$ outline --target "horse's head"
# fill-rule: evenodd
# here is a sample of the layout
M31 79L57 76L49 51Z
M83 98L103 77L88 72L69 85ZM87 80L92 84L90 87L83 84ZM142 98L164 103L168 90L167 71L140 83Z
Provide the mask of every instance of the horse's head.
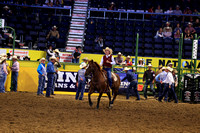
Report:
M87 76L94 72L94 68L93 65L94 63L92 59L90 62L89 60L86 68L85 76Z
M96 73L96 70L100 70L101 69L99 65L95 62L93 60L89 60L91 61L88 61L88 64L86 68L85 76L87 76L91 74L92 72L92 75L95 71Z

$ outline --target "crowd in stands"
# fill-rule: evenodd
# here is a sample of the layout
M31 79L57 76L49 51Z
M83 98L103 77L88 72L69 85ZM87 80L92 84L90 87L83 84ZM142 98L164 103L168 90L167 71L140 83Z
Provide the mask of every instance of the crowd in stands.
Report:
M55 7L60 7L65 5L66 6L71 6L73 2L73 0L1 0L0 2L14 4L27 5L31 5L42 6L44 5L52 7L54 6Z

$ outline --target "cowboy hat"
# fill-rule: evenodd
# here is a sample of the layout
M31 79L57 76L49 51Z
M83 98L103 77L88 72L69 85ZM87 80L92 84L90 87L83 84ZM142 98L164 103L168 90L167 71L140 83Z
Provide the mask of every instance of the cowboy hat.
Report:
M141 57L139 60L140 61L144 61Z
M188 22L188 25L194 25L190 22Z
M118 52L118 55L122 55L121 52Z
M2 57L0 60L0 64L1 63L7 59L6 57Z
M162 70L165 70L166 68L167 67L162 67Z
M86 61L90 60L86 57L85 57L81 60L88 60Z
M125 58L129 58L130 60L131 57L129 55Z
M174 68L172 72L177 73L179 72L175 69Z
M2 7L5 9L9 9L9 7L7 6Z
M44 57L40 59L39 61L41 64L41 61L46 60Z
M136 67L131 68L135 71L136 69Z
M161 64L159 67L158 65L158 68L162 68Z
M49 60L53 60L57 61L57 58L54 56L53 56L49 58Z
M170 62L168 65L169 66L170 65L174 65Z
M60 53L59 49L55 49L54 52Z
M166 22L166 24L170 24L170 22Z
M7 56L4 52L3 54L2 52L1 57L7 57Z
M116 3L112 2L111 1L111 5L114 5Z
M166 29L170 29L170 27L166 27Z
M125 67L123 71L127 71L130 70L128 67Z
M58 28L54 25L52 28L52 29L55 28L57 29Z
M173 70L173 68L170 68L169 71L172 72Z
M15 55L11 57L13 58L11 59L16 59L17 60L18 59L16 55Z
M148 67L152 67L152 64L149 64Z
M80 67L81 69L87 66L87 64L83 62L84 63L81 63Z
M165 68L170 71L171 71L172 68L170 67Z
M104 54L107 49L110 53L111 55L112 53L112 49L109 48L109 47L105 47L107 48L103 49Z
M178 5L176 5L176 8L180 8L180 6Z

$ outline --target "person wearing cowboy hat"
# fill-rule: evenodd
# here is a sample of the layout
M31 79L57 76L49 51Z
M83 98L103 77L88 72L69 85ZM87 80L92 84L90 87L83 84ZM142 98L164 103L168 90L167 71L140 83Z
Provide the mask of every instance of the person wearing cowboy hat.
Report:
M168 27L169 30L167 31L172 32L172 27L170 27L170 22L166 22L166 26L163 28L163 32L166 32L168 26L169 28Z
M77 89L75 99L77 100L80 99L78 100L83 100L83 98L85 90L85 86L87 82L87 78L85 76L86 69L85 69L87 66L87 64L83 62L82 64L81 62L80 68L82 68L78 71L77 76ZM81 91L81 95L79 97L79 95Z
M57 75L58 71L58 68L62 67L61 66L60 62L59 61L59 56L58 58L59 54L57 57L55 56L57 60L56 61L54 64L54 70L57 72L54 74L53 87L51 91L51 95L56 95L54 93L56 81L57 81L58 73ZM56 51L58 52L57 49Z
M124 63L124 58L122 56L121 52L118 52L118 53L117 57L114 58L116 63L116 65L122 65L123 61Z
M163 33L163 38L166 39L172 39L172 32L170 31L170 27L166 27L166 29Z
M17 89L18 80L19 66L19 62L16 60L18 60L17 56L14 55L12 58L13 64L11 68L12 72L12 78L11 82L12 80L11 91L15 91L16 93Z
M45 95L43 93L45 85L45 76L47 75L46 71L45 64L46 59L45 58L41 58L39 61L40 64L39 65L37 69L38 75L39 73L39 77L38 80L39 78L38 84L39 82L38 87L37 95Z
M81 47L79 46L78 45L74 51L73 50L72 57L73 55L72 59L72 63L79 63L79 61L82 51L81 52Z
M170 62L171 63L168 63L167 67L168 65L171 69L173 64Z
M51 29L47 36L47 38L51 44L52 43L54 42L56 44L58 39L59 39L60 36L56 26L54 26L53 25L52 30Z
M47 74L48 82L47 82L46 97L48 97L49 99L51 91L53 88L54 75L56 72L54 68L54 64L56 61L57 60L55 56L53 56L48 59L50 60L49 63L48 62L46 70Z
M140 98L139 94L137 90L137 85L138 83L137 78L137 74L136 76L133 72L129 71L129 68L127 67L125 67L124 70L126 74L126 75L122 80L122 81L129 80L127 81L131 83L130 84L127 89L126 98L127 99L129 99L130 93L132 89L132 87L137 97L136 101L137 100L140 100ZM133 70L135 71L136 69L134 66Z
M158 101L161 102L163 97L167 95L170 89L172 91L174 99L175 99L175 103L179 103L178 102L176 95L176 94L173 87L174 79L172 73L173 69L169 67L166 68L167 75L165 79L162 83L164 83L164 90L161 96L160 95Z
M103 51L105 54L101 59L100 66L103 66L103 68L107 73L108 82L110 87L111 88L112 88L112 84L111 73L112 65L115 65L114 57L112 55L112 49L109 48L109 47L105 47L107 48L103 49Z
M86 63L87 64L89 60L88 57L84 57L82 60L83 62L81 63Z
M172 92L175 92L175 89L178 85L178 78L176 74L179 72L175 69L173 69L172 74L173 75L174 83L172 85L171 89L169 89L169 95L168 93L169 99L168 97L168 102L170 102L175 99L173 97L174 93Z
M186 27L184 31L187 35L188 30L190 31L190 35L191 33L192 35L196 33L196 31L193 27L192 25L194 25L190 22L188 22L188 27Z
M150 63L148 66L148 70L145 71L143 77L144 91L144 96L146 100L147 98L147 88L149 84L150 86L151 91L152 89L153 95L154 97L155 95L155 91L153 87L155 75L155 73L152 69L151 70L152 66Z
M59 53L60 53L59 49L55 49L54 52L54 54L57 59L58 62L60 60L60 56Z
M11 9L7 6L4 6L2 11L2 15L3 17L7 17L11 15L12 15L12 11L8 9Z
M139 62L137 66L140 67L144 67L145 63L144 65L144 61L141 57L141 59L139 59Z
M125 62L126 64L126 66L132 66L132 61L130 59L132 58L128 55L126 58Z
M0 93L5 93L5 84L8 73L6 63L6 59L8 58L4 57L1 57L0 62Z
M162 95L164 86L164 83L162 83L165 79L167 75L167 72L165 70L167 69L164 67L160 70L162 70L162 72L158 74L155 78L158 91L158 97L160 97ZM166 102L167 99L167 95L166 93L165 100Z

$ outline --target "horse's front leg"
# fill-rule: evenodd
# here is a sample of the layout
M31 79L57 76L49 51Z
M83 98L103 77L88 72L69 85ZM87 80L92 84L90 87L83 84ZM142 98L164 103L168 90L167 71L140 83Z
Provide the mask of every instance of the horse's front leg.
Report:
M88 94L89 105L92 106L93 104L91 100L91 95L94 91L93 87L92 89L91 87Z
M111 96L110 92L107 92L107 93L109 100L109 108L111 108L110 103L111 105Z
M95 108L99 109L99 106L100 100L102 96L103 92L100 92L99 95L97 103L97 107Z

